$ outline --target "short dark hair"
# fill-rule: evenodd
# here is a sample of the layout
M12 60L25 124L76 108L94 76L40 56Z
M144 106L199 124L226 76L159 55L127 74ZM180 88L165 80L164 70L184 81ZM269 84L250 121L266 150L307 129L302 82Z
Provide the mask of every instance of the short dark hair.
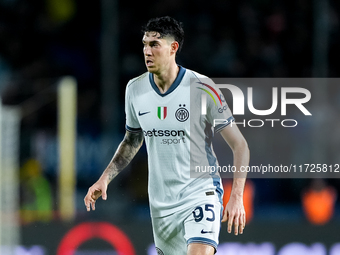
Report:
M159 33L161 38L165 37L166 36L171 36L178 42L179 46L178 53L181 49L184 41L184 32L182 23L169 16L164 16L166 17L153 18L149 20L146 26L143 26L142 31L143 34L147 32L157 32Z

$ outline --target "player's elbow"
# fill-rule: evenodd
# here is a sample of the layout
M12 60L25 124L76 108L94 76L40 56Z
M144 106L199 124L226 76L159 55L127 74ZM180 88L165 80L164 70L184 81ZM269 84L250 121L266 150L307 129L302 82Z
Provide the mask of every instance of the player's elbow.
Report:
M237 140L237 141L234 145L233 147L232 145L232 149L234 153L242 153L244 155L248 155L249 157L250 152L247 141L246 141L244 137L241 137L243 138Z

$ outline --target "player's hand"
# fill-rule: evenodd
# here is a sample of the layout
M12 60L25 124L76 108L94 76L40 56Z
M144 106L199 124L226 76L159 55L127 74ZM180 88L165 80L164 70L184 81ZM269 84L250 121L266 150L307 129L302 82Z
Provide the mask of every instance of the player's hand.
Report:
M100 180L97 181L97 182L90 187L84 199L84 201L87 211L93 210L95 210L95 203L97 199L101 196L102 196L102 199L105 200L107 199L107 192L106 194L107 189L107 185L104 181Z
M246 222L246 217L245 210L243 204L243 198L236 198L232 196L231 196L229 201L226 206L223 217L222 222L224 222L228 221L228 225L227 229L228 233L231 233L232 229L233 225L234 227L234 234L238 236L238 233L243 234L243 232Z

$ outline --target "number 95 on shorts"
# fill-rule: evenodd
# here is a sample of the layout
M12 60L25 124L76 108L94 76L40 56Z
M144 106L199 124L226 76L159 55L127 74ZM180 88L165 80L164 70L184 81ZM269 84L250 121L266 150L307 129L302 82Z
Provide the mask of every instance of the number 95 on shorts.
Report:
M168 216L152 218L155 243L156 247L165 254L186 254L187 246L191 243L201 243L209 245L217 249L219 235L221 224L221 203L217 201L210 201L208 202L203 202L190 208L175 213Z
M221 226L221 217L222 213L221 208L221 204L218 202L213 203L209 202L198 206L193 210L190 216L186 219L184 223L185 227L185 238L188 244L193 243L202 243L210 245L217 249L218 241L219 234Z

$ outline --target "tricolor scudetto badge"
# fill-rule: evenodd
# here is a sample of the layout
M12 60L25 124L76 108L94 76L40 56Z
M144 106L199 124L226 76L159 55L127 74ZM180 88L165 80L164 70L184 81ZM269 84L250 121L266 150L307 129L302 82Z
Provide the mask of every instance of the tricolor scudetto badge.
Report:
M164 120L166 118L167 114L167 107L158 107L158 109L157 113L158 117L160 120Z

